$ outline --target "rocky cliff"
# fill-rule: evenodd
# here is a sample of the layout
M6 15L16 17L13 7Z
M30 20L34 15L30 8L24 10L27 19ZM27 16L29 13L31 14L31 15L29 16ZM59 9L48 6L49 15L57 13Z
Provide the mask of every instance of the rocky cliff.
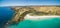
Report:
M60 13L60 6L16 6L12 7L12 11L13 9L15 12L16 13L12 16L14 16L11 21L8 21L11 23L16 22L14 23L18 23L18 22L23 20L25 16L29 13L33 13L30 15L58 15L59 17Z

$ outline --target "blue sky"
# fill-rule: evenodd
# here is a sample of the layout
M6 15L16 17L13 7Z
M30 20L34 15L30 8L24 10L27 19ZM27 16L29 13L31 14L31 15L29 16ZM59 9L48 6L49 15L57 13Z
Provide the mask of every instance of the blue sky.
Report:
M0 0L0 6L19 6L30 5L60 5L60 0Z

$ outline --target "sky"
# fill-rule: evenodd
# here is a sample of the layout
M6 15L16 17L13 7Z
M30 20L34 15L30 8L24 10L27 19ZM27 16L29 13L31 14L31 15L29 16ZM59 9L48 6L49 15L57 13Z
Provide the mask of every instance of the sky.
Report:
M60 5L60 0L0 0L0 6L21 6L32 5Z

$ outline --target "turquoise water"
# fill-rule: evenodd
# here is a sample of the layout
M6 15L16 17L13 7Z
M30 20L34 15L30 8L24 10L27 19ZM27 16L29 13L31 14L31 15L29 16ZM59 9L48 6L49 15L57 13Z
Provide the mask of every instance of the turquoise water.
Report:
M41 20L35 20L37 21L29 20L24 20L20 22L18 23L20 24L15 25L7 26L7 28L60 28L60 18L51 18L53 19L49 18L51 19ZM0 7L0 28L4 28L3 27L8 21L8 20L12 19L11 18L14 13L14 11L12 11L10 7Z
M40 20L35 20L37 21L33 20L25 20L18 23L20 24L8 26L7 28L60 28L60 18L52 18L52 19Z

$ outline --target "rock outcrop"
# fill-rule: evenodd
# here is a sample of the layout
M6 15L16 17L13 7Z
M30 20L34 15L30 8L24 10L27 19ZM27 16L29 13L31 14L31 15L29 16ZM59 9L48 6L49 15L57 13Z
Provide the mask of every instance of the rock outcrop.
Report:
M18 22L23 20L26 14L31 13L33 13L33 15L36 14L36 15L40 15L44 14L42 15L60 15L60 7L58 6L19 6L21 7L16 6L11 8L13 9L12 10L16 11L14 12L16 13L12 16L14 16L10 22L10 23L14 23L12 22L18 23ZM41 14L41 13L42 13L42 14Z

